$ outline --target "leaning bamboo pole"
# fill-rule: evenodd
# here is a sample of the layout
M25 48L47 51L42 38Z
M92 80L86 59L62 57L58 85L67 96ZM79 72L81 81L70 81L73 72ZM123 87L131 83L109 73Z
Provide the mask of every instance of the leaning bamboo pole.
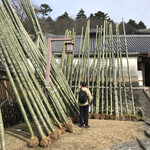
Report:
M106 67L105 72L105 89L106 103L106 115L108 115L108 22L106 18L106 55L105 53L106 62L105 69Z
M66 46L65 45L66 41L64 41L64 45L61 59L61 63L60 67L63 73L64 67L65 58L66 50ZM65 32L65 38L67 38L68 28Z
M79 81L79 71L80 73L79 68L81 64L81 60L80 57L82 48L82 44L83 38L84 27L82 27L82 29L80 41L80 47L78 55L78 60L76 70L75 82L75 86L74 93L76 93L77 85L78 79Z
M94 88L95 78L96 74L95 76L96 64L96 60L97 46L97 42L98 38L97 40L98 30L99 29L97 24L96 31L96 35L95 42L94 55L93 66L92 79L92 84L91 93L93 96L94 92ZM95 108L93 108L94 106L92 102L91 109L92 114L93 113L93 109Z
M111 42L112 40L112 63L113 77L113 92L115 104L115 116L118 117L119 117L118 102L117 90L116 79L116 61L114 48L113 39L113 35L111 35L111 40L112 38Z
M119 93L120 107L120 113L121 117L123 114L122 101L122 96L121 87L120 74L120 64L119 51L119 41L118 32L119 28L118 30L118 25L116 25L116 34L117 46L117 50L116 48L117 52L117 62L118 66L117 64L118 72L118 77L117 75L118 79Z
M84 59L85 47L86 36L87 30L87 26L86 29L84 39L82 51L81 59L80 68L79 79L78 83L78 87L80 87L80 85L83 80L84 74L84 65L85 57Z
M74 65L74 47L73 45L73 50L71 62L71 67L70 76L70 80L69 84L72 89L73 76L74 68L73 63ZM72 41L75 46L75 44L76 34L74 30L74 29L73 27L72 35L73 41Z
M72 53L67 53L67 71L66 78L69 84L70 77L71 69L72 56ZM69 31L69 38L71 38L71 31Z
M122 56L121 44L119 34L119 29L118 31L119 45L120 61L121 67L121 71L123 86L123 90L125 102L126 108L126 113L129 114L128 106L127 93L126 89L124 76L124 72L123 67L124 69L123 65Z
M90 45L90 21L89 19L88 26L88 35L87 48L87 81L88 89L90 85L89 86L90 82L89 84L90 76L90 53L89 55L90 51L89 45L90 47L89 43Z
M102 109L101 111L103 115L104 111L104 75L105 61L104 55L105 53L105 39L106 33L105 35L106 26L106 22L104 19L104 25L103 34L103 38L102 53L102 73L101 77L102 75L101 79L102 77L101 82L101 108L102 106L101 110ZM100 111L98 109L98 105L96 108L96 112Z
M1 109L1 105L0 108L0 136L1 144L1 148L2 150L6 150L5 136L4 129L3 121Z
M112 22L109 26L109 93L110 97L109 95L110 99L110 115L112 115L113 109L112 110L113 105L112 96L113 98L112 91Z
M123 19L122 17L123 28L124 34L125 48L126 52L127 64L128 73L129 81L130 90L131 94L132 104L132 112L134 116L135 114L135 110L134 99L132 85L131 77L130 70L129 62L128 55L127 42L125 28L125 24Z
M86 30L85 36L83 50L84 48L83 59L83 67L82 76L82 80L83 82L87 82L88 68L88 62L89 48L88 43L89 45L89 32L90 28L89 30L89 24L90 20L88 20Z
M100 111L100 77L101 63L101 56L102 42L102 25L99 29L98 42L98 51L97 66L97 72L96 76L97 74L96 83L96 109L97 107L96 111L97 115ZM99 110L98 108L99 106Z

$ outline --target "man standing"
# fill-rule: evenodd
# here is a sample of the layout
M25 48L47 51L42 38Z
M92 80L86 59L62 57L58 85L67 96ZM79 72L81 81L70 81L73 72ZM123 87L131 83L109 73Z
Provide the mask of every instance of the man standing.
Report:
M79 90L79 99L80 115L80 125L78 126L83 127L85 123L85 128L89 128L88 121L88 116L89 106L93 98L90 91L87 87L87 83L85 81L84 83L83 81L82 86Z

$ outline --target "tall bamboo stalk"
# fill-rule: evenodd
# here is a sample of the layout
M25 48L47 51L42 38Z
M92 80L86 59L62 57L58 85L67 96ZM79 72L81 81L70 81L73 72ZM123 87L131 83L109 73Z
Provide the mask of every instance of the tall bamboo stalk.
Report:
M83 46L82 51L81 61L80 68L79 79L78 86L79 88L81 83L84 79L84 71L85 57L84 59L85 47L86 40L87 26L86 29L85 33Z
M73 51L72 56L71 65L70 78L70 86L72 89L72 81L74 69L73 63L74 65L74 48L73 46ZM75 46L76 32L75 34L74 29L73 27L72 35L73 41L72 41Z
M108 22L106 18L106 62L105 69L106 67L105 72L105 81L106 85L105 83L106 98L106 115L108 115Z
M63 73L64 68L64 64L66 51L66 47L65 44L66 42L64 40L64 45L61 59L61 66L60 67ZM65 34L65 38L67 38L68 29L67 31L66 29Z
M79 68L81 64L81 60L80 57L82 48L82 44L83 38L84 27L82 27L82 29L80 41L80 47L78 55L78 60L76 70L75 84L75 88L74 93L76 93L77 83L79 79Z
M1 144L1 148L2 150L6 150L5 137L4 130L3 121L1 109L1 105L0 108L0 136Z
M96 33L95 44L94 53L93 66L92 79L92 85L91 94L93 95L94 94L94 90L95 76L96 64L96 60L97 46L97 42L98 28L98 24L96 28ZM93 102L91 107L92 109L92 113L93 111Z
M122 80L123 84L123 88L124 96L126 107L126 113L129 114L128 106L127 93L125 84L124 73L123 67L124 69L123 65L122 56L122 53L121 46L119 34L119 29L118 31L119 45L120 61L121 67Z
M104 19L104 23L103 36L103 43L102 48L103 46L102 51L102 78L101 82L102 80L101 91L101 96L102 94L101 98L102 102L101 100L102 103L102 107L101 105L102 109L102 115L104 112L104 73L105 61L104 57L105 51L105 41L106 33L105 35L106 26L106 22ZM96 107L97 112L98 110L98 108Z
M96 112L97 113L101 112L100 111L100 71L101 67L100 69L101 65L101 56L102 42L102 25L99 29L99 33L98 37L99 35L98 40L98 52L97 67L97 71L96 86L96 109L97 107Z
M86 82L87 81L88 69L88 63L89 49L89 45L88 47L89 41L89 29L90 31L89 26L90 20L88 20L86 30L85 36L83 50L84 48L84 52L83 55L84 53L83 58L83 65L82 78L83 82Z
M112 63L113 77L113 92L115 104L115 114L118 118L119 117L118 102L117 90L116 79L116 62L114 48L113 40L113 36L111 34L112 44Z
M110 102L110 115L112 115L112 105L113 107L112 98L112 22L109 26L109 84L110 82L109 86L110 84L109 88Z
M118 78L119 92L120 106L120 114L123 115L122 102L122 94L121 89L120 76L120 60L119 55L120 57L119 52L119 39L118 35L119 37L118 33L119 34L118 32L119 28L118 30L118 25L116 25L116 33L117 47L117 56L118 70Z
M127 42L125 28L125 24L123 19L122 17L123 28L124 34L125 46L127 61L127 65L128 73L130 88L132 103L132 112L134 116L135 114L135 110L134 99L132 86L131 77L129 63L128 55Z
M89 42L90 38L90 21L89 19L88 26L88 36L87 49L88 53L87 54L87 84L89 89L89 85L90 71L90 67L89 69L90 65L90 59L89 52L90 54L89 50L90 51L89 47L90 41Z

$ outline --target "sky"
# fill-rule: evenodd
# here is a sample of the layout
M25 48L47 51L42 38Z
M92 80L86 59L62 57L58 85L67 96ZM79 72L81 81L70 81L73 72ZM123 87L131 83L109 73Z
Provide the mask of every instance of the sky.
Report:
M150 28L150 0L31 0L34 5L38 5L39 6L44 3L49 5L53 10L50 14L50 15L54 21L58 16L63 15L66 10L67 12L71 18L75 18L77 14L81 9L82 8L85 12L88 18L91 12L93 14L99 11L101 11L108 14L109 16L114 22L119 23L122 21L122 17L123 17L125 22L128 22L130 18L136 21L136 23L139 23L139 21L143 21L147 28Z

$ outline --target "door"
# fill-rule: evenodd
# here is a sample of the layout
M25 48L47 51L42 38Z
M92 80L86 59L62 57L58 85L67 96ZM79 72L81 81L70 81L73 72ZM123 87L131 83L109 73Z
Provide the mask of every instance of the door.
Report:
M145 63L145 86L150 86L150 63Z

